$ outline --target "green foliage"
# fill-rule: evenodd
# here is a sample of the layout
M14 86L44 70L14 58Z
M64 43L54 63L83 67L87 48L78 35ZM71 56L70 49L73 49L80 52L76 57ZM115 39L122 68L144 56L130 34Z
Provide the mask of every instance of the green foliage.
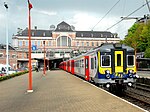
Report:
M143 52L148 48L150 47L150 22L149 20L146 24L144 23L136 23L128 30L128 34L123 41L120 41L123 43L132 47L137 51L139 52ZM147 53L149 52L144 52Z
M147 48L145 52L145 56L144 54L145 58L150 58L150 48Z
M6 80L14 77L22 75L28 73L28 71L23 71L25 72L19 72L12 74L11 74L7 76L2 76L0 77L0 81Z

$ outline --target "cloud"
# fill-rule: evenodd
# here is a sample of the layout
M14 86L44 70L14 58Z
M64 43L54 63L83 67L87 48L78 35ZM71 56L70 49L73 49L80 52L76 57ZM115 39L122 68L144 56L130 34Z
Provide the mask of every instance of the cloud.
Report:
M102 17L102 15L99 17L99 15L95 15L94 13L94 15L91 13L81 12L76 13L73 17L73 18L67 20L67 22L71 25L75 26L76 31L82 30L83 31L91 31L92 28L94 31L106 31L106 29L110 27L119 21L121 19L117 16L109 16L101 21L99 24L97 24L101 18L100 17ZM129 20L127 21L123 21L114 27L109 30L109 31L113 33L117 33L120 38L123 39L126 34L127 34L128 28L132 26L134 24L135 20ZM93 28L94 26L94 29Z
M98 24L97 24L101 18L102 16L102 14L99 18L99 15L92 15L92 13L89 13L82 12L75 14L72 19L68 20L69 23L73 23L71 24L74 25L76 28L76 30L93 30L91 29L100 31L102 31L100 30L105 31L108 27L108 26L112 25L114 23L118 20L117 17L113 17L104 19ZM94 26L94 29L93 28Z
M30 0L33 6L33 9L31 10L32 20L32 26L37 26L38 28L47 29L52 24L56 25L63 21L65 21L71 25L74 25L76 28L76 30L88 30L90 31L97 23L108 11L118 0L69 0L65 0L65 2L62 0ZM8 3L9 9L9 37L11 41L12 35L12 34L16 34L17 31L16 31L18 27L25 29L28 25L28 5L27 0L1 0L0 3L0 22L1 20L0 29L0 34L2 38L0 43L4 41L5 39L5 20L6 18L5 13L6 11L3 5L4 1ZM125 16L129 14L136 9L145 3L145 1L143 0L132 0L130 1L126 0L126 4L125 1L120 1L114 9L94 28L94 30L103 31L104 31L119 20L121 16ZM126 34L123 32L127 32L127 30L134 22L125 21L110 29L111 32L116 32L120 35L121 33L121 35ZM146 5L139 11L132 15L133 16L141 17L142 16L148 13L148 9Z
M48 16L57 15L57 12L53 12L42 10L33 9L33 12L43 14Z

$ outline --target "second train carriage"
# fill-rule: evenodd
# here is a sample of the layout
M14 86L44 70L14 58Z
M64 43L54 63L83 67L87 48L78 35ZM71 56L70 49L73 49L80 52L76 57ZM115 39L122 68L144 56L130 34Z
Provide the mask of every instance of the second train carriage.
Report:
M105 43L107 44L102 44L102 45L84 54L71 59L61 63L60 66L65 70L72 73L84 78L88 81L92 81L99 85L105 86L109 88L115 87L118 84L125 84L131 85L135 82L136 74L135 54L134 49L130 47L123 44L119 44ZM65 67L64 65L67 63L67 64Z

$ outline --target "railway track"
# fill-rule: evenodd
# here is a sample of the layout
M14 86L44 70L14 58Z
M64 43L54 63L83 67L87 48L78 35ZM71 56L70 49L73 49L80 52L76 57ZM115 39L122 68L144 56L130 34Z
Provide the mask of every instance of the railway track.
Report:
M121 97L129 101L130 102L131 102L141 107L142 108L146 109L146 110L150 111L150 85L143 84L139 83L137 83L132 87L126 87L128 88L124 91L124 95L125 96Z
M148 85L140 83L136 83L133 87L139 90L141 90L146 91L150 93L150 85Z
M130 97L145 103L146 104L150 105L150 92L143 92L134 88L127 88L129 89L125 90L125 95L129 96Z

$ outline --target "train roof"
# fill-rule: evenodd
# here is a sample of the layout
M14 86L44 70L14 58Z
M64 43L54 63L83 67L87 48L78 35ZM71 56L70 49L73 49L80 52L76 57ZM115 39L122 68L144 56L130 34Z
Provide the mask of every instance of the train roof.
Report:
M114 43L106 43L102 44L102 45L98 47L93 49L93 51L99 51L100 50L102 52L111 52L111 49L126 49L128 53L129 52L133 52L135 50L133 48L125 45L126 44Z
M98 51L103 52L111 52L111 49L126 49L128 53L129 52L134 52L134 49L131 47L124 44L116 43L105 43L101 44L101 46L96 47L92 49L86 53L83 54L72 58L68 60L75 59L77 59L87 55L90 54L91 54Z

